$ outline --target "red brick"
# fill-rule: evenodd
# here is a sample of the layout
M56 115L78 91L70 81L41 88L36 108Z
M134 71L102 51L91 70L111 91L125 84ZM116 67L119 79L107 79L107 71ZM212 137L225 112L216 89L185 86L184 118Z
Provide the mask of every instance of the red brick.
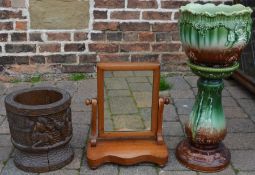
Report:
M161 6L162 8L173 9L178 9L182 6L185 5L191 1L184 0L184 1L169 0L171 1L161 1Z
M102 30L100 31L108 30L115 31L119 29L119 23L115 22L95 22L93 25L93 29L96 30Z
M178 23L154 23L156 24L152 25L152 31L159 32L166 32L177 31L178 29Z
M73 43L69 44L65 44L64 49L65 52L81 52L85 50L85 44L83 43L84 44L80 43Z
M142 32L140 33L139 34L139 41L154 41L155 39L155 37L154 32Z
M61 50L61 45L57 43L53 43L51 44L39 44L39 52L60 52Z
M112 12L110 17L112 18L110 19L119 19L124 20L135 19L139 19L140 15L140 12L136 11L115 11L117 12Z
M21 53L25 52L23 53L32 52L36 52L36 45L34 44L6 44L5 47L6 52L9 53Z
M4 65L15 64L15 57L17 56L1 56L0 59L0 65Z
M11 22L0 22L0 30L13 30L13 23Z
M12 33L11 36L11 41L27 41L27 33Z
M144 51L148 51L150 50L150 46L149 43L133 43L131 44L121 44L120 47L120 51L123 52L135 52Z
M124 8L125 6L125 0L95 0L95 7L98 8Z
M70 54L72 55L54 55L46 56L47 62L48 63L76 63L76 55Z
M171 20L171 17L172 13L170 12L156 12L150 11L147 11L143 12L143 19L150 20Z
M22 15L22 11L16 11L18 12L14 11L16 12L12 11L6 10L1 10L0 13L0 19L23 19L27 18Z
M51 41L70 41L70 37L71 39L70 34L71 33L47 33L48 37L48 40Z
M94 14L94 19L107 19L107 11L102 11L96 10L92 13Z
M27 21L16 21L16 30L24 30L22 31L27 30Z
M138 41L138 33L136 32L126 32L124 33L123 34L123 40L126 41Z
M151 55L152 54L134 54L136 55L131 55L131 61L134 62L159 62L159 55L155 54Z
M180 36L179 31L175 31L177 32L171 32L172 40L175 41L180 41Z
M16 56L15 59L15 63L19 65L25 64L29 64L29 57L27 56Z
M0 34L0 42L7 42L8 38L8 34L4 33L1 33L3 34Z
M30 41L34 41L43 42L41 35L41 33L30 33L29 35Z
M119 46L116 44L112 44L108 43L110 44L100 43L92 43L94 44L89 44L89 50L92 52L104 52L111 53L118 52L119 50Z
M91 40L94 41L102 41L106 40L106 36L105 33L91 33Z
M175 12L174 15L174 19L177 20L179 19L180 15L180 13L179 12Z
M45 57L40 55L35 55L37 56L31 56L29 57L30 61L30 64L45 64L46 60L45 62Z
M157 42L166 41L171 41L172 37L170 32L159 32L161 33L156 33L156 40Z
M11 0L1 0L0 3L0 7L11 7Z
M152 51L157 52L173 52L177 51L175 52L179 51L179 50L181 46L181 44L177 43L159 43L155 44L152 44Z
M65 73L90 73L95 72L95 65L93 64L86 64L84 65L63 65L62 68L62 72Z
M157 2L156 0L128 0L128 8L145 8L143 9L150 8L156 8L158 7Z
M97 56L94 54L88 54L90 55L86 54L82 54L84 55L79 55L79 63L96 63L97 61Z
M107 33L107 40L112 41L121 41L122 39L122 32L109 32L111 33Z
M185 72L189 72L190 71L189 67L185 64L176 64L168 63L164 63L162 64L161 65L161 71L174 72L183 72L181 73Z
M163 54L161 60L162 63L171 63L176 64L187 63L185 62L189 59L188 58L185 54L181 53L177 53L179 54Z
M74 41L83 41L89 39L87 37L87 33L83 32L78 32L74 33Z
M129 23L121 23L120 28L122 31L149 31L150 29L150 24L146 22L136 23L131 22Z
M128 62L129 60L129 55L127 54L101 54L99 55L100 61L101 62Z

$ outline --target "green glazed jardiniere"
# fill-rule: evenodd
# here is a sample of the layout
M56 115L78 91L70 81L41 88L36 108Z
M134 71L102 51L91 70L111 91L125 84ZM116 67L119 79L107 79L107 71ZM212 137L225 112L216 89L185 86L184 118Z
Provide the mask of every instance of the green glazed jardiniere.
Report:
M209 3L202 5L194 3L189 4L181 7L180 10L181 15L179 20L181 40L183 44L184 49L191 62L197 64L205 66L224 67L232 65L235 61L239 60L241 52L248 42L251 34L252 19L251 18L252 9L239 4L231 6L222 4L217 6L213 4Z

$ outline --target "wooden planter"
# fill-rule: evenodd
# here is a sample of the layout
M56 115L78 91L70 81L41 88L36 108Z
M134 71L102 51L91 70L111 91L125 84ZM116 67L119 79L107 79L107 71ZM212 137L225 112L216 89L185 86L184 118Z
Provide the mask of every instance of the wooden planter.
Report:
M14 162L17 167L25 171L32 172L45 172L58 169L66 165L72 161L73 157L73 151L69 144L72 137L72 127L70 103L71 103L71 98L69 93L61 89L49 87L44 87L40 88L33 88L16 91L8 95L5 99L5 103L8 120L11 134L12 142L16 149L14 157Z

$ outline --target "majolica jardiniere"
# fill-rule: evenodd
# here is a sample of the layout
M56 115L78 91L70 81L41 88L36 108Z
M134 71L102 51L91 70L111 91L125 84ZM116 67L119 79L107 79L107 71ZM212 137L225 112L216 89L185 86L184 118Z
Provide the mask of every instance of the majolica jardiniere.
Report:
M176 150L177 159L188 168L204 172L212 172L221 171L229 165L231 156L229 151L222 142L226 135L227 131L225 118L222 105L222 98L221 94L224 87L223 79L231 75L239 66L238 61L242 50L248 42L251 32L251 9L240 5L235 5L231 6L225 5L220 5L216 6L212 4L199 5L201 4L190 3L180 9L181 16L179 21L181 38L185 52L189 58L188 65L194 73L201 77L198 81L198 92L194 106L190 115L189 120L185 125L185 130L187 138L179 144Z
M210 3L203 5L198 4L194 3L191 3L185 6L182 6L180 10L181 14L179 21L180 29L180 34L183 47L187 55L192 62L193 63L201 65L217 67L223 67L232 65L234 62L239 60L242 51L248 42L251 34L251 27L252 21L251 16L252 10L248 7L244 7L243 5L239 4L231 6L222 4L217 6Z

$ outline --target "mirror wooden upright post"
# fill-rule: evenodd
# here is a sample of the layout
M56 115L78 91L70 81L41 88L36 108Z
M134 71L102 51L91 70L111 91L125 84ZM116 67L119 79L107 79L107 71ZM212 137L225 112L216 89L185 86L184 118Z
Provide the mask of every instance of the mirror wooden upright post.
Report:
M168 157L168 150L162 135L162 126L164 105L169 103L169 98L159 98L160 70L160 65L156 63L99 63L97 66L97 85L98 95L97 99L90 99L86 100L86 105L92 105L92 109L91 132L87 147L87 156L88 164L93 170L105 163L114 163L124 165L131 165L143 162L148 162L158 164L159 166L163 166L167 163ZM120 71L140 72L151 71L152 73L152 81L151 79L152 88L151 122L150 130L133 130L129 131L123 130L111 131L105 130L104 98L105 98L104 90L105 80L104 76L106 71L113 71L111 72Z

